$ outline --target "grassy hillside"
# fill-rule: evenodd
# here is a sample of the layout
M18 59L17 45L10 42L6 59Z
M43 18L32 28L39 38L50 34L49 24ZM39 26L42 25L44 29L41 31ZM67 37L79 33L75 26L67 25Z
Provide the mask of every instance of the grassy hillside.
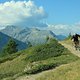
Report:
M80 80L80 60L77 61L69 64L63 65L59 67L54 70L44 73L43 74L38 76L36 80ZM36 77L36 76L35 75L35 77Z
M54 68L63 64L65 64L73 62L77 60L79 60L79 58L78 57L74 55L60 44L55 40L51 39L47 44L40 45L33 47L31 47L27 49L14 54L3 57L0 58L0 80L4 79L7 80L11 80L17 78L18 76L25 75L35 74L40 72L46 70Z

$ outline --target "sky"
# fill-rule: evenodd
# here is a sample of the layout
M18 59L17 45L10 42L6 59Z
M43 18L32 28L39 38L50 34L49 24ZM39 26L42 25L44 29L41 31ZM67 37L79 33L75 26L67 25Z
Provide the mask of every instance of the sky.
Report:
M79 28L80 22L80 0L24 0L27 2L25 2L22 0L13 0L15 1L7 0L0 0L0 25L13 24L17 25L26 26L27 23L27 26L37 26L43 28L41 27L46 27L46 29L52 30L52 28L54 32L58 32L58 34L62 33L63 35L62 30L66 31L66 34L70 32L71 31L71 32L75 33L73 32L78 32L79 34L80 26ZM72 29L72 31L70 30Z
M44 9L46 10L49 15L48 20L49 23L54 24L73 24L80 21L80 0L35 0L35 2L39 4L40 6L40 4L43 5Z
M43 6L45 10L48 14L47 22L53 24L73 24L80 21L80 0L32 0L37 4L35 5ZM0 0L0 3L7 2L8 1L12 1L10 0ZM22 0L14 0L17 1L24 1ZM25 0L27 1L29 0Z
M45 21L49 22L47 23L56 24L73 24L80 21L80 0L32 0L37 4L35 5L43 6L43 7L48 14L48 17ZM0 3L8 1L12 1L10 0L0 0ZM22 0L14 0L17 1L24 1ZM25 0L27 1L29 0Z

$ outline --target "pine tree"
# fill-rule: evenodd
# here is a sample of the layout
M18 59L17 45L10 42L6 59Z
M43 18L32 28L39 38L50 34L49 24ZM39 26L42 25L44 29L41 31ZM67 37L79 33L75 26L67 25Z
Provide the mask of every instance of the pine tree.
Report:
M16 42L12 39L10 39L6 46L3 48L3 53L10 54L14 53L18 51Z

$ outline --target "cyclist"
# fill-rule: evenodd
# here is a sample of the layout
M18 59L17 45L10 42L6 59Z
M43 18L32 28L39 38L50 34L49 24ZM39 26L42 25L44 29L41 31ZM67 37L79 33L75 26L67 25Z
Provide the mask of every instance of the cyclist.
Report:
M73 35L71 39L74 43L76 51L78 48L79 50L79 39L80 35L78 34L74 34L76 35Z

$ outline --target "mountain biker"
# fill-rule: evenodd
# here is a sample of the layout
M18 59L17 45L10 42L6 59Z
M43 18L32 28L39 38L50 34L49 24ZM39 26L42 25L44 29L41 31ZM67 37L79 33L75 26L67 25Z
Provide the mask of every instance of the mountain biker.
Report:
M71 39L74 43L76 51L78 48L79 50L79 39L80 35L78 34L74 34L71 38Z

